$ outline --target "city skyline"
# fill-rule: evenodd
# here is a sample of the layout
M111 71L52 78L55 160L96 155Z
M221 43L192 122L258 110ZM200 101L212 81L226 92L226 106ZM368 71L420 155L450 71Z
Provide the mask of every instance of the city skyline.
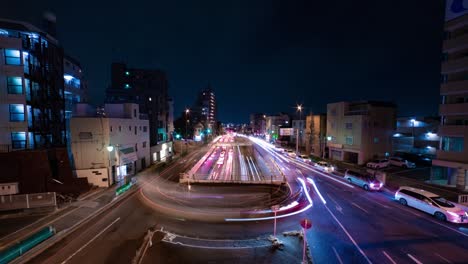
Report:
M440 52L444 9L442 3L421 1L393 1L384 8L371 1L357 4L344 1L337 3L339 10L326 3L310 3L303 1L294 3L266 2L249 3L243 2L232 4L209 2L203 4L149 3L147 7L141 3L107 5L87 2L75 7L73 13L65 2L51 0L39 3L16 1L0 12L0 17L27 21L39 26L42 12L49 10L56 14L58 38L62 45L80 60L89 82L91 104L103 104L105 90L110 84L109 64L123 60L131 67L162 70L168 73L170 96L174 98L176 114L191 104L191 97L210 83L219 97L219 120L224 122L247 123L250 112L293 112L296 103L302 103L308 112L324 112L328 103L349 100L389 100L397 103L399 116L424 115L436 115L439 101ZM35 8L23 9L24 4ZM417 13L431 14L423 17ZM244 107L238 107L241 99Z

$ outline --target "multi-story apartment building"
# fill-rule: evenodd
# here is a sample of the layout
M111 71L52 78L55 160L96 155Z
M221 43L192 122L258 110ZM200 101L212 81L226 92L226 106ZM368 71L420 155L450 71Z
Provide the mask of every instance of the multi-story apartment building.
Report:
M172 154L172 143L168 134L169 128L169 123L168 82L166 74L160 70L154 70L131 68L122 63L113 63L111 66L111 85L106 91L107 96L106 99L107 103L135 103L139 105L139 110L142 114L146 115L149 122L149 132L151 152L151 163L163 160Z
M381 157L389 155L391 150L391 138L394 133L396 117L396 106L392 103L387 102L365 101L357 102L344 102L332 103L327 105L327 144L329 151L329 158L336 160L362 164L375 157Z
M280 134L280 128L283 127L289 127L291 126L290 121L290 117L288 114L282 113L277 114L279 115L274 115L266 116L266 137L265 139L269 142L273 142L277 140L279 138Z
M434 157L439 146L440 138L437 133L439 127L440 119L439 117L401 117L397 119L396 126L396 130L392 138L392 148L393 152L401 152L406 153L421 154Z
M199 123L203 125L204 129L210 129L212 132L215 128L215 124L217 120L216 113L217 109L216 98L213 90L209 85L207 88L200 91L194 104L190 110L189 117L193 127Z
M306 153L313 155L317 157L324 157L326 149L326 114L311 114L306 116L305 135L305 143Z
M167 133L168 129L168 82L166 74L160 70L154 70L131 68L122 63L112 63L111 68L111 85L106 91L106 103L134 103L138 104L140 108L140 112L148 115L150 130L150 145L154 146L168 141L168 137Z
M64 59L63 50L56 39L47 33L27 23L12 20L0 19L0 151L7 152L15 150L45 148L61 146L65 146L65 115L64 92L64 76L63 65Z
M77 177L83 178L87 178L89 182L97 186L103 187L107 187L116 182L124 182L128 177L145 168L150 163L149 126L149 122L144 115L140 115L138 104L105 104L105 115L101 116L97 116L95 109L86 104L78 104L75 115L71 119L70 127L71 129L71 143Z
M439 110L441 118L441 122L439 130L440 142L440 148L437 152L436 157L433 161L432 181L441 184L455 186L460 189L466 189L468 186L468 78L468 15L466 10L458 13L451 9L452 6L447 6L444 39L442 49L441 82L440 93L442 100Z
M250 114L250 121L251 133L257 136L264 136L266 132L266 115L262 113L253 113L255 114Z
M291 127L293 128L293 132L290 137L290 144L297 144L300 150L304 148L305 148L306 135L305 131L306 127L306 120L304 119L300 119L294 120L294 118L291 122ZM298 136L298 140L296 139Z

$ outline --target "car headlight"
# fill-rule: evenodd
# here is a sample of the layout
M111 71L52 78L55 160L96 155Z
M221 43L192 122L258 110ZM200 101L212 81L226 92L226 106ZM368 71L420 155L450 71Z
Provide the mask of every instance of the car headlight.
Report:
M455 217L459 217L460 216L456 213L449 211L446 212Z

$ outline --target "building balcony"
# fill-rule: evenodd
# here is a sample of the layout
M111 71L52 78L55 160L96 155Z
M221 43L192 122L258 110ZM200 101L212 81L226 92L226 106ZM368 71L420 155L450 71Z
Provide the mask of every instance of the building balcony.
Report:
M436 156L438 160L442 160L449 161L457 162L468 163L468 154L467 156L465 152L450 152L439 150L436 151Z
M462 35L462 36L454 38L454 39L445 40L443 43L443 52L447 52L451 53L464 49L468 48L468 35Z
M463 57L465 58L462 58L454 60L450 60L442 63L441 69L441 73L444 74L457 72L464 71L468 70L468 57Z
M441 95L450 95L457 94L468 93L468 80L461 80L463 81L459 81L449 82L441 85L440 92Z
M467 115L468 113L468 103L457 103L455 104L441 104L439 107L439 113L441 116L460 115Z
M458 125L441 125L439 128L438 135L441 136L448 136L463 135L467 135L468 133L468 126Z

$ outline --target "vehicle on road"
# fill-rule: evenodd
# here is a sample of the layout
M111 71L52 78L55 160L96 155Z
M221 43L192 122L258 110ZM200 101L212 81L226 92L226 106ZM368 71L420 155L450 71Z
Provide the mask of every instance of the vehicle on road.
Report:
M284 153L288 156L294 158L297 156L295 152L292 150L285 150Z
M387 159L375 159L377 160L373 160L367 163L366 166L369 168L378 169L385 168L389 166L389 160Z
M335 171L335 167L328 163L324 161L320 161L316 163L315 163L314 167L320 170L327 172L331 172Z
M454 223L468 223L468 213L464 210L459 207L455 204L436 194L427 191L406 186L401 186L395 194L395 200L399 202L403 205L413 207L427 213L432 215L438 219L442 221L448 221Z
M311 158L310 160L309 156L305 155L302 155L302 154L298 156L297 159L306 163L311 163Z
M416 168L416 167L415 163L411 162L400 157L393 157L389 158L389 163L394 166L406 168Z
M383 186L383 183L379 181L375 178L375 176L358 172L350 170L346 170L344 178L345 178L349 183L357 185L361 187L365 190L367 191L372 190L376 190L376 191L380 190Z

